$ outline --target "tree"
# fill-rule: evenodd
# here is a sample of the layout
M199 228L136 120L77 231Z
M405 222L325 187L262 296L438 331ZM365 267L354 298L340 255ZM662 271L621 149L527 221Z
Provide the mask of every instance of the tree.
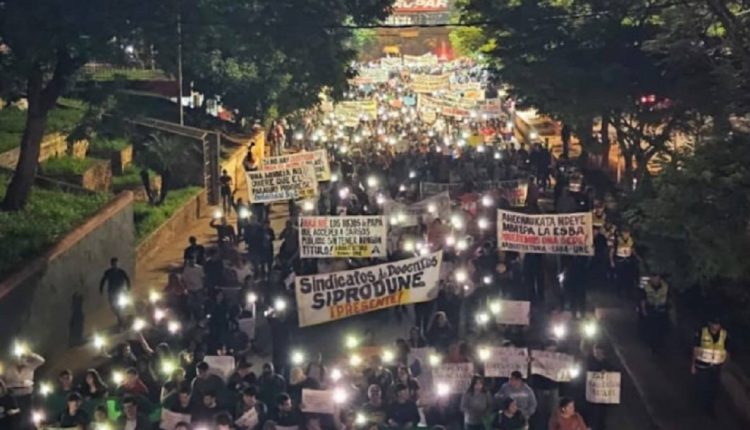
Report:
M49 112L81 66L95 56L110 52L117 46L113 42L119 33L128 26L127 13L129 1L99 0L37 0L31 1L7 0L0 3L0 96L11 100L26 97L29 105L25 127L20 144L20 157L1 206L3 210L15 211L22 209L28 198L37 169L40 146Z
M497 41L489 61L496 63L501 78L519 98L521 106L530 106L569 125L581 140L585 151L608 153L608 139L602 139L604 146L594 137L593 128L596 118L603 124L614 128L618 137L617 141L626 159L626 177L642 178L649 160L659 153L667 150L673 132L684 127L691 118L685 106L675 102L646 105L639 102L643 95L656 94L660 102L665 100L664 93L672 84L664 78L662 67L655 58L643 49L643 44L652 39L660 27L654 16L659 4L632 2L613 3L605 0L571 0L560 2L541 2L529 0L511 0L494 2L468 0L463 9L464 20L489 22L483 28L486 37Z
M487 39L484 33L480 27L471 26L467 27L454 27L449 34L449 39L456 55L460 57L476 57L481 54L492 51L495 47L493 41Z
M168 33L165 28L176 28L178 15L182 23L183 67L186 82L193 81L196 87L209 96L218 95L224 104L234 109L244 118L265 119L270 115L283 115L317 103L321 89L330 88L337 97L343 94L351 74L350 63L357 58L352 42L353 30L344 24L369 24L385 18L393 0L358 0L310 1L284 0L266 1L258 0L226 1L174 0L170 2L151 2L143 5L141 14L148 18L142 32L152 41L158 53L157 60L167 70L176 70L176 32Z
M647 255L652 271L672 274L678 285L713 284L724 282L741 282L750 280L750 263L747 258L750 252L750 157L750 135L738 133L727 137L710 139L690 150L674 154L671 162L663 166L661 173L653 179L653 190L634 203L628 214L631 224L636 227L639 238L649 251Z

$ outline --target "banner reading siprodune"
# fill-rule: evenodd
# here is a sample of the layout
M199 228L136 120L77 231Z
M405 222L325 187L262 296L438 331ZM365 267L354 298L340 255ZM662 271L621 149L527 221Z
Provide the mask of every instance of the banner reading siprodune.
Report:
M248 198L250 203L265 203L270 202L302 199L314 197L317 192L317 181L314 167L310 165L279 169L268 166L261 171L251 171L246 173L248 190Z
M307 276L296 277L295 287L300 327L315 325L395 306L432 300L437 297L439 276L442 259L442 251L428 255L354 270Z
M323 216L319 217L301 217L299 223L300 257L305 258L358 258L381 257L387 256L387 224L384 216Z
M534 215L499 210L497 223L498 237L498 246L500 250L533 253L576 255L593 255L593 227L592 216L590 212L582 213Z

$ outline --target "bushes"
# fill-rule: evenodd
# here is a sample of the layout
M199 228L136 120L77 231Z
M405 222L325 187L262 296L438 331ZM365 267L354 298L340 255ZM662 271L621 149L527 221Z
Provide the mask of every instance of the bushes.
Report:
M108 201L108 196L100 194L88 195L69 194L60 191L41 189L35 187L24 210L19 212L0 212L0 236L2 244L0 248L0 278L4 277L23 263L36 256L55 243L64 235L82 222L101 207ZM0 175L0 200L5 194L8 178Z
M47 160L41 164L41 173L46 176L54 176L58 177L71 176L80 176L93 164L92 160L84 158L76 158L68 156L62 156Z
M20 143L25 126L26 118L26 112L13 107L0 110L0 153L17 147ZM50 111L46 126L46 133L53 133L58 132L67 134L74 130L84 117L85 110L71 107L57 107Z
M146 203L136 203L134 207L134 218L138 242L155 230L166 221L180 208L189 200L199 194L202 188L198 187L188 187L183 189L172 190L168 193L165 201L162 205L156 206L152 206Z
M112 181L113 189L118 190L135 186L142 185L142 181L140 175L142 168L135 165L130 165L125 170L122 175L113 176ZM152 178L159 175L157 173L149 169L149 177Z
M89 140L89 149L95 152L111 152L120 151L124 149L131 144L127 139L121 138L109 138L97 137Z

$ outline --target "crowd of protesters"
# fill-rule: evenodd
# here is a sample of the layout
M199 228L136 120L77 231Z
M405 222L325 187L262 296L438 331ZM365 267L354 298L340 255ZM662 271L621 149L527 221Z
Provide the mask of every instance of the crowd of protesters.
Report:
M540 375L513 372L508 378L484 378L477 347L488 342L569 353L581 359L581 371L617 371L602 342L550 334L550 323L563 322L572 326L591 318L586 302L586 290L612 281L622 295L635 295L639 278L636 248L627 226L616 224L610 197L586 183L585 166L553 157L548 143L521 144L513 134L512 112L463 118L441 116L429 123L403 100L414 96L402 81L352 90L350 99L376 98L381 106L375 116L361 118L355 127L345 127L333 112L309 111L294 127L292 119L272 127L270 141L277 151L326 147L330 159L331 181L321 184L317 200L288 202L289 217L283 230L276 233L271 223L272 207L239 199L227 172L222 175L222 207L210 223L217 233L216 245L204 245L189 237L180 269L170 273L166 286L141 303L129 296L130 280L114 261L102 280L126 340L114 346L99 340L98 352L108 357L105 364L78 375L62 370L56 382L34 383L34 371L44 360L20 345L0 384L0 428L61 427L101 430L111 429L148 430L164 426L165 410L185 419L163 430L237 429L242 430L345 430L406 429L422 425L434 429L562 430L605 429L608 406L586 403L582 378L560 383ZM413 257L424 249L443 251L444 262L454 268L466 268L465 279L443 276L436 301L378 311L381 322L409 320L410 329L397 339L376 339L375 327L348 340L344 353L324 355L291 334L298 332L293 277L342 270ZM415 225L400 225L397 218L391 224L387 259L312 260L300 258L297 222L299 215L382 215L384 200L410 204L425 197L420 183L453 184L449 192L459 221L432 215L421 217ZM522 179L528 184L525 205L514 210L529 213L593 212L595 231L593 258L498 252L494 224L498 208L511 209L510 203L494 191L493 182ZM432 347L443 362L454 363L473 362L478 372L463 393L423 385L430 363L413 359L412 350ZM505 327L474 318L495 298L531 301L533 330ZM311 412L303 400L304 389L332 391L331 413ZM255 332L263 320L269 325L271 345L257 345ZM217 373L209 357L232 357L233 367ZM485 75L471 71L453 79L459 82L485 81ZM270 347L271 360L260 364L255 358ZM250 154L246 169L259 168ZM644 314L654 308L644 301Z

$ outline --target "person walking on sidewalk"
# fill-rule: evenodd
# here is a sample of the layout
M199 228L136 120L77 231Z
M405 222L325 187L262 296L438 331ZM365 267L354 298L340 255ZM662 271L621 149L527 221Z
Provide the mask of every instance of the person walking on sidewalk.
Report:
M717 316L708 320L708 324L700 329L695 335L691 373L695 376L697 395L707 414L711 417L715 417L715 401L717 397L720 381L720 372L729 355L727 350L728 344L728 333L721 325Z
M223 169L220 178L220 190L222 206L223 213L227 216L231 213L233 207L232 194L232 177L228 173L226 169Z
M100 295L102 294L106 283L109 302L112 310L116 317L118 323L118 327L123 328L123 317L121 308L118 302L121 295L130 290L130 280L126 271L118 267L118 259L114 256L110 261L110 267L104 273L99 285Z

